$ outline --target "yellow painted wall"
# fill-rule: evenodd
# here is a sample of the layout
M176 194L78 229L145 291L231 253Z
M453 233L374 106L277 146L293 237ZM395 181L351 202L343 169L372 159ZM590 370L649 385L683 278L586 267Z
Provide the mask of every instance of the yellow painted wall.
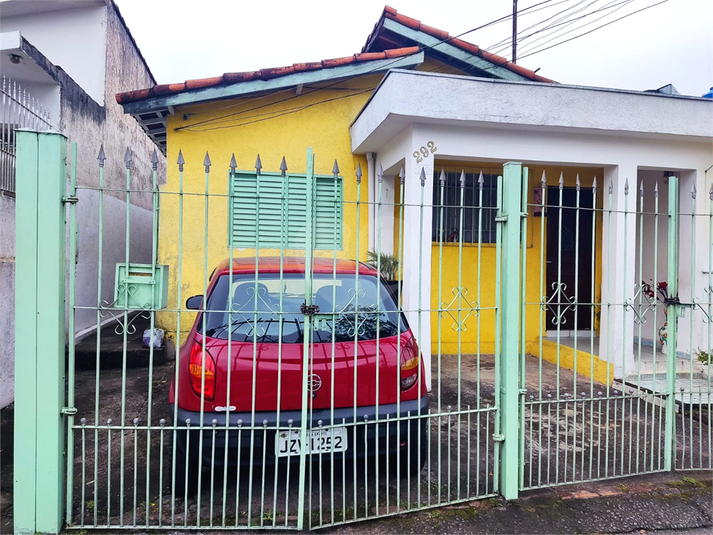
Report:
M168 309L158 315L157 321L172 336L180 330L179 340L183 340L195 317L194 313L175 314L189 296L202 294L215 265L230 254L228 247L228 165L234 152L239 170L253 170L256 157L260 154L264 171L278 171L282 156L286 158L289 173L305 173L307 148L312 146L315 156L315 173L330 175L334 161L338 161L343 181L344 205L343 249L337 257L366 259L368 246L367 163L364 157L351 155L349 126L380 80L380 75L361 77L329 87L305 87L300 96L292 89L269 94L180 107L168 119L168 164L167 183L161 187L160 209L159 262L170 266ZM479 317L471 316L464 331L453 331L453 318L435 311L451 302L459 277L457 244L444 244L442 252L436 243L432 251L432 319L433 351L456 352L460 335L462 352L475 353L479 334L481 353L493 352L495 336L495 314L493 310L482 310ZM495 244L466 244L463 248L463 286L469 289L465 299L486 309L495 305ZM527 239L527 303L539 302L541 218L529 216ZM536 340L544 328L540 321L539 305L527 305L526 340ZM590 185L594 175L603 176L602 169L566 168L565 185L573 185L578 171L584 187ZM355 176L358 163L362 167L361 208L357 221L357 186ZM531 166L529 196L538 184L543 169ZM180 149L186 161L181 195L180 175L176 163ZM442 72L447 66L428 59L420 69ZM597 234L596 265L601 266L601 223L599 219ZM206 196L206 179L203 162L207 150L212 163ZM556 184L561 169L547 167L548 183ZM234 249L233 256L255 256L253 249ZM478 289L478 254L481 258L480 287ZM303 255L303 251L286 250L285 254ZM597 269L596 288L600 286L601 270ZM332 252L317 252L322 256L331 256ZM499 164L481 164L487 169ZM262 254L280 254L277 249ZM394 215L398 219L398 206Z
M343 247L337 257L366 259L368 246L367 159L351 154L349 126L382 77L376 75L360 77L316 92L306 86L298 97L293 89L262 96L253 96L179 108L174 115L168 116L168 163L167 183L161 187L160 210L159 263L170 265L168 310L159 314L157 322L173 336L179 328L181 341L194 320L194 313L182 313L179 326L175 311L191 295L203 294L207 279L215 266L229 256L227 199L229 161L234 152L239 170L253 170L257 154L261 157L264 172L278 172L282 156L286 158L289 173L305 174L307 148L312 147L315 157L315 173L331 175L334 159L338 162L343 181L344 210ZM183 216L179 210L180 175L176 163L179 150L183 153L185 164L183 179ZM357 184L355 175L359 163L363 172L359 221L359 241L357 245ZM206 198L206 181L203 162L208 150L212 164ZM254 256L254 249L234 249L234 256ZM286 250L285 254L304 255L303 251ZM180 305L177 284L181 280ZM263 254L279 254L279 250L268 251ZM331 252L317 252L323 256L332 256ZM179 232L181 218L184 228Z
M432 247L432 284L431 307L433 350L445 353L457 353L459 346L462 353L476 353L480 342L480 353L493 352L495 345L495 313L492 309L495 305L496 259L496 244L463 244L460 263L458 243L434 243ZM525 342L537 341L546 332L545 316L539 305L542 289L546 292L546 278L541 266L546 266L547 217L533 216L531 208L527 221L525 284L526 282L526 316ZM600 185L603 174L602 169L541 167L530 166L529 171L528 203L532 203L534 189L540 186L542 171L546 172L548 185L558 185L560 173L564 172L564 186L575 186L578 172L582 187L591 187L595 174ZM457 318L457 311L449 313L437 311L446 308L470 308L464 300L459 307L456 296L459 278L459 273L467 294L465 298L473 307L477 303L482 310L479 316L472 314L466 318L466 329L459 331L452 315ZM596 229L595 262L595 300L599 301L601 282L601 217L597 217ZM476 166L465 164L468 169L482 169L485 173L499 166L493 163L480 163ZM438 161L434 164L437 170L442 166L465 165ZM595 325L598 330L598 314L595 318ZM480 268L480 287L477 281ZM465 317L466 312L461 312L461 318Z

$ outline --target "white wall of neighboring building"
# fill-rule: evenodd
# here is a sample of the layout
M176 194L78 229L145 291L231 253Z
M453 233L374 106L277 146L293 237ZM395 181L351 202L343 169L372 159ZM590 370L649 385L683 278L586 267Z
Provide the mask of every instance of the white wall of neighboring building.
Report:
M2 16L2 12L9 2L0 2L0 20L3 32L20 31L25 38L41 51L54 65L59 66L71 77L99 104L105 104L105 74L107 7L103 1L89 1L83 6L70 9L55 9L11 16Z

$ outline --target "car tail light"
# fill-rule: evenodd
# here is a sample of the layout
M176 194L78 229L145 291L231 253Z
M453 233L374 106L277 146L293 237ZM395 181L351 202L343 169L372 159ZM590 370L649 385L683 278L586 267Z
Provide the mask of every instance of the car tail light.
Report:
M195 341L191 350L189 362L189 373L192 390L199 396L203 396L205 400L212 400L215 393L215 362L206 348L205 353L205 358L203 358L203 353L204 349L201 343Z
M418 378L418 373L420 365L420 361L416 344L412 337L402 350L401 359L400 375L401 379L401 390L404 391L412 387L416 382Z

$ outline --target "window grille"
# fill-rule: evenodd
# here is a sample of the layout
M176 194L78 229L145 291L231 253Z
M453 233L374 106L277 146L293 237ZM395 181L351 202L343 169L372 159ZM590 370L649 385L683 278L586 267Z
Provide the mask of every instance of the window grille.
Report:
M446 179L442 192L439 178L441 168L435 167L433 185L433 204L432 237L433 242L458 243L462 237L463 243L496 243L496 228L495 219L497 211L497 177L503 172L499 170L482 170L483 174L482 201L479 183L480 169L465 169L465 184L463 190L463 200L462 229L461 225L461 197L460 178L462 169L444 168Z

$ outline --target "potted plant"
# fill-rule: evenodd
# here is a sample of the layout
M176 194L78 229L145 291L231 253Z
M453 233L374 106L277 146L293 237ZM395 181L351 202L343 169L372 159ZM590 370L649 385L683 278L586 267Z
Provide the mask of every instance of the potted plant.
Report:
M397 279L397 274L399 267L399 260L395 255L384 253L380 253L371 249L367 254L368 254L369 263L379 270L381 275L386 281L398 303L400 293L401 281Z

